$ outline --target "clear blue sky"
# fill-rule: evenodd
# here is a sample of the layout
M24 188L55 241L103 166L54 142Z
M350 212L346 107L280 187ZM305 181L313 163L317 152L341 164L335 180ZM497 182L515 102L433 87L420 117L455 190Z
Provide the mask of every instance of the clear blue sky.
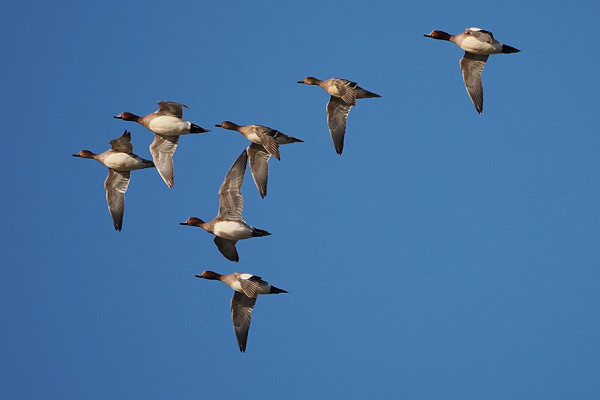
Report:
M600 395L600 245L600 133L598 129L598 4L593 2L501 2L381 2L377 1L245 2L65 2L6 2L2 14L2 95L4 154L1 160L3 261L1 285L0 396L7 399L315 398L500 399L597 399ZM267 125L306 141L281 147L281 161L270 161L269 196L262 200L248 175L244 184L245 220L274 234L238 243L241 262L232 264L218 253L208 233L178 224L192 215L210 220L218 211L217 191L229 167L248 142L239 134L213 127L224 120ZM155 170L134 171L127 196L123 232L115 232L105 203L103 184L108 171L98 163L70 156L81 149L103 152L110 141L130 129L135 152L148 159L152 134L141 126L111 118L124 110L144 115L155 110L158 99L188 104L183 117L213 132L181 138L175 157L175 187L169 190ZM465 91L459 69L462 50L452 44L422 37L435 28L458 34L471 25L492 31L497 39L523 51L516 54L491 56L483 72L484 113L478 116ZM258 298L245 355L239 352L229 315L230 288L193 277L204 270L252 272L291 293ZM322 89L295 84L306 76L347 78L384 97L361 100L349 115L344 155L335 155L324 114L328 96Z

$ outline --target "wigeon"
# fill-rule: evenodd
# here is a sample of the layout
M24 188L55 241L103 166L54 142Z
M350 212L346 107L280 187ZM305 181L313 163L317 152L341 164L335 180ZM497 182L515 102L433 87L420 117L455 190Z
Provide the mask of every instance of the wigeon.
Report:
M169 187L173 187L174 183L173 164L173 155L177 147L179 136L192 133L202 133L210 131L197 125L182 119L182 107L188 108L186 105L174 102L166 101L158 101L159 109L153 113L147 115L143 117L127 112L114 116L114 118L137 122L156 134L150 146L150 151L157 169L162 178Z
M351 106L356 106L356 99L378 97L382 96L366 90L358 86L358 84L344 79L333 78L323 81L313 77L307 77L296 83L311 85L318 85L331 95L330 100L327 105L327 116L329 129L337 154L341 155L343 150L346 127L346 122Z
M473 27L474 28L467 28L466 31L457 35L451 35L443 31L434 30L428 35L423 35L434 39L450 41L454 43L464 50L465 54L460 61L460 66L465 86L469 96L478 113L482 113L483 109L483 91L481 78L481 74L489 55L503 53L515 53L520 51L519 49L503 44L494 39L492 32Z
M229 121L225 121L220 124L216 124L215 126L230 130L237 131L253 143L247 149L251 173L256 186L262 198L266 196L267 192L268 170L268 160L272 156L280 160L279 147L280 144L286 144L298 142L303 142L303 140L298 139L271 128L260 125L251 125L241 126Z
M109 170L109 174L104 183L108 208L112 218L115 229L121 232L123 219L125 192L127 191L130 180L130 171L147 168L155 167L153 161L143 159L133 153L133 147L130 142L131 134L126 130L122 136L109 142L112 148L100 154L96 154L88 150L82 150L77 154L72 155L77 157L94 159L106 166Z
M208 232L215 235L214 242L221 253L230 261L239 261L239 257L235 246L238 240L271 235L267 231L255 228L249 225L242 219L243 199L241 192L241 187L245 172L248 157L245 149L233 164L227 174L219 191L219 211L217 216L212 221L207 222L195 217L191 217L185 222L179 224L200 227Z
M240 351L245 352L246 348L248 333L251 321L251 314L257 298L259 294L263 295L270 294L288 293L287 291L271 285L257 276L247 273L240 273L238 272L226 275L222 275L212 271L205 271L195 277L211 280L219 280L232 288L235 292L231 302L232 320Z

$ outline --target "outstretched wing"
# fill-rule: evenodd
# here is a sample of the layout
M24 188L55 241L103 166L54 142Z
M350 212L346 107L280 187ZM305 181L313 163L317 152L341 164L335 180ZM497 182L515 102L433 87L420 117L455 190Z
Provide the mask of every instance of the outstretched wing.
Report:
M245 148L233 164L227 174L219 191L219 212L216 218L221 218L227 220L242 220L243 202L243 198L241 192L241 188L243 181L248 157L247 153Z
M173 160L173 155L177 147L179 136L164 136L156 134L154 140L150 146L150 151L155 165L159 173L165 182L169 187L173 187L174 183Z
M247 149L247 151L251 173L255 184L262 198L264 198L267 194L268 172L269 170L268 161L271 156L262 145L252 143Z
M330 100L327 105L327 116L329 129L334 145L336 152L341 155L343 150L346 127L346 120L352 105L346 102L342 99L334 96L331 96Z
M466 53L460 61L460 65L465 86L470 98L478 113L481 113L483 109L483 91L481 77L482 71L489 56L487 55L479 55L468 52L464 52Z
M164 115L173 116L178 118L182 118L182 107L188 108L186 105L179 103L167 101L160 101L156 103L159 105L159 109L155 113L160 115Z
M245 352L247 341L248 333L251 321L251 314L257 298L251 298L240 292L236 291L231 301L232 320L239 347L241 352Z
M225 239L217 236L215 236L213 240L216 245L218 249L224 257L231 261L238 262L239 260L239 256L237 250L235 246L237 242L236 240Z
M106 192L106 197L108 208L112 218L115 229L121 232L124 210L124 195L127 190L130 180L130 171L117 171L109 168L109 174L104 184Z
M111 149L115 151L131 154L133 154L133 147L131 143L130 144L131 135L129 131L125 130L122 136L119 137L110 141Z

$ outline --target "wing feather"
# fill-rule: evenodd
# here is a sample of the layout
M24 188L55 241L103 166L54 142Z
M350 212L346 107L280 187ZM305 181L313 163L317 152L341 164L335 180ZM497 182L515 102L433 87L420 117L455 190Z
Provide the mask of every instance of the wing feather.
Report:
M460 65L465 86L469 96L477 111L480 114L483 110L483 90L481 76L482 71L489 56L487 55L479 55L468 52L465 52L465 54L460 61Z
M131 135L129 131L125 130L122 136L119 137L110 141L111 149L115 151L124 153L133 154L133 147L131 143L130 144Z
M236 240L225 239L217 236L215 236L213 240L216 245L218 249L224 257L231 261L238 262L239 260L239 256L237 250L235 246L237 242Z
M233 164L225 177L222 185L219 191L219 211L217 218L228 220L242 220L243 202L243 198L241 192L241 187L243 182L248 156L245 148Z
M346 120L352 105L337 97L331 96L330 100L327 105L327 115L329 128L336 152L341 155L343 150L346 127Z
M240 351L245 353L249 329L251 321L251 314L256 302L256 298L251 298L240 292L236 291L231 301L232 320Z
M150 146L150 151L155 165L161 177L169 187L173 187L174 183L174 176L173 155L177 147L179 136L164 136L156 134L154 140Z
M247 149L250 170L255 184L262 198L264 198L267 194L267 189L269 166L268 161L271 156L262 145L252 143Z
M155 113L160 115L164 115L173 116L178 118L182 118L182 107L189 108L184 104L167 101L160 101L156 103L159 105L159 109Z
M125 192L127 191L130 180L130 171L117 171L109 168L109 174L104 184L106 192L106 197L108 208L112 218L115 229L121 232L124 210L124 206Z

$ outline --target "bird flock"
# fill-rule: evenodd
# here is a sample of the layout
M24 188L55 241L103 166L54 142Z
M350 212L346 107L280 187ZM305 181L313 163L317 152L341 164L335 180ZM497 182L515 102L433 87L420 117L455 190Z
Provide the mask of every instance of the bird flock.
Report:
M210 131L183 119L184 104L168 101L159 101L157 111L142 117L129 112L123 112L113 118L136 122L154 133L154 139L149 147L153 160L146 160L134 154L131 142L131 133L127 130L119 137L110 141L111 149L99 154L84 149L72 156L94 159L108 167L109 172L104 184L108 207L115 229L121 232L123 225L124 202L130 179L130 171L155 167L167 186L171 188L174 184L173 156L181 135L205 133ZM217 216L208 222L196 217L191 217L179 224L199 227L212 234L218 250L226 259L237 263L240 259L235 244L240 240L271 235L268 231L253 227L242 219L243 203L241 188L248 163L255 184L262 199L267 195L268 163L270 156L280 160L280 145L304 141L266 126L258 125L241 126L230 121L224 121L214 126L239 132L252 143L242 152L229 169L219 190L219 208ZM468 28L463 33L452 35L436 29L424 37L453 42L466 52L459 62L466 90L477 112L483 113L483 92L481 73L490 54L520 52L516 48L497 42L491 32L477 28ZM237 272L225 275L210 271L205 271L195 277L211 280L220 280L235 291L231 303L232 320L240 352L245 352L252 311L259 294L276 294L289 292L271 285L258 276ZM306 77L296 83L319 86L331 95L326 107L328 127L336 153L341 155L343 151L347 117L352 106L356 105L356 99L382 97L361 87L356 83L345 79L333 78L324 81L313 77Z

